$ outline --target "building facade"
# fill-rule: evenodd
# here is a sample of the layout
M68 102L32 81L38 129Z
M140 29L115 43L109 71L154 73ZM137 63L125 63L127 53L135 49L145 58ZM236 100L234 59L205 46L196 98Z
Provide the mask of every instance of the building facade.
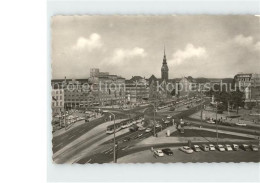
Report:
M95 77L99 76L99 69L97 68L91 68L90 71L90 77Z
M104 75L98 77L98 100L100 105L123 105L125 102L125 78L120 77L122 76L112 75Z
M52 89L51 96L52 94L52 113L53 115L58 114L59 114L64 111L64 90L62 89Z
M248 74L240 73L236 75L235 74L234 81L235 85L238 89L239 87L241 91L244 92L245 104L245 106L250 105L248 104L252 103L256 105L260 103L260 74L256 74L250 73Z
M126 80L126 84L125 82L126 88L126 93L125 91L126 99L127 103L142 103L147 101L149 97L149 92L148 81L144 78L140 76L133 76L130 80Z
M234 81L235 87L241 87L242 91L243 90L249 86L250 86L252 82L251 78L252 80L252 74L250 73L240 73L234 76Z
M179 80L176 85L177 86L177 90L176 90L178 94L179 97L189 97L193 96L197 94L199 89L196 80L189 76L190 77L184 77Z

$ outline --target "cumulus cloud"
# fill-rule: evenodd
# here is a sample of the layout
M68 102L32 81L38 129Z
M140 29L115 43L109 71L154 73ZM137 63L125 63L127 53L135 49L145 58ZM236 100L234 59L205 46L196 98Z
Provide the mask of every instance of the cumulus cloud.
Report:
M178 50L173 54L171 59L169 60L169 64L172 65L179 65L188 60L188 59L195 58L202 58L207 56L206 49L203 47L197 47L197 48L192 44L187 44L184 50Z
M260 51L260 42L257 42L255 45L255 49L259 51Z
M119 48L114 50L112 58L110 60L110 64L117 64L124 61L125 60L126 60L136 57L145 57L147 54L143 48L136 47L132 49L123 49Z
M90 38L80 37L79 37L76 43L72 48L75 50L79 50L88 49L86 50L91 51L95 49L100 48L104 45L103 44L101 40L101 36L100 35L96 33L92 33L89 37Z
M237 35L236 37L235 35L234 42L242 46L248 46L252 44L253 42L253 38L250 36L246 37L243 35Z
M233 43L234 43L240 46L247 47L249 49L255 50L259 50L260 48L260 42L256 42L255 44L253 37L251 36L247 36L247 37L241 34L236 36L235 36L233 40L232 39Z

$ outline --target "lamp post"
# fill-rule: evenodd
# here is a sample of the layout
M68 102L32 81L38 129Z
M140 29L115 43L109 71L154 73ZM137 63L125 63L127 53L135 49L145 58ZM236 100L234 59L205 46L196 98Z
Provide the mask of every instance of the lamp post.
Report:
M200 122L201 120L201 127L202 125L203 112L203 105L202 107L203 102L202 95L202 91L200 91L201 93L200 92L201 98L201 107L200 105L201 109L201 117Z
M216 102L216 130L217 142L217 146L218 144L218 127L217 116L218 106L218 102Z
M154 116L153 114L154 120L153 119L154 123L153 125L154 127L154 131L153 129L154 133L154 137L155 135L155 111L156 109L155 104L152 104L152 105L154 108L153 112L154 110Z
M110 117L110 120L112 120L112 116L111 115L113 115L114 119L114 133L113 131L114 135L114 139L113 144L114 148L113 146L114 153L113 154L113 160L115 164L116 162L116 148L115 135L115 114L114 114L110 112L106 112L110 114L112 114L108 117Z

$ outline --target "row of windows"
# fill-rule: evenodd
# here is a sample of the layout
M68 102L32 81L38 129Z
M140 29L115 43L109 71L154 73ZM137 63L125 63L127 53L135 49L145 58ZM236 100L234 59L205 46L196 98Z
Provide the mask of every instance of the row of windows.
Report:
M55 98L57 100L62 100L63 98L63 96L53 96L53 98Z
M100 100L102 101L111 100L112 98L101 98ZM125 97L116 97L118 98L113 98L114 99L125 99Z
M61 90L57 90L52 92L54 93L52 94L62 94L64 92Z
M239 81L250 81L250 78L240 78Z
M52 102L52 106L57 107L62 107L63 106L63 102Z

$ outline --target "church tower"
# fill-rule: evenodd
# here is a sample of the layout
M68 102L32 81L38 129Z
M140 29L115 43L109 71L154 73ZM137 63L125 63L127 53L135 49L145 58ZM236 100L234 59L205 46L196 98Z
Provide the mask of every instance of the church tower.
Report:
M165 46L164 48L164 52L163 63L161 69L161 79L167 81L168 81L168 73L169 69L168 69L166 56L165 51Z

